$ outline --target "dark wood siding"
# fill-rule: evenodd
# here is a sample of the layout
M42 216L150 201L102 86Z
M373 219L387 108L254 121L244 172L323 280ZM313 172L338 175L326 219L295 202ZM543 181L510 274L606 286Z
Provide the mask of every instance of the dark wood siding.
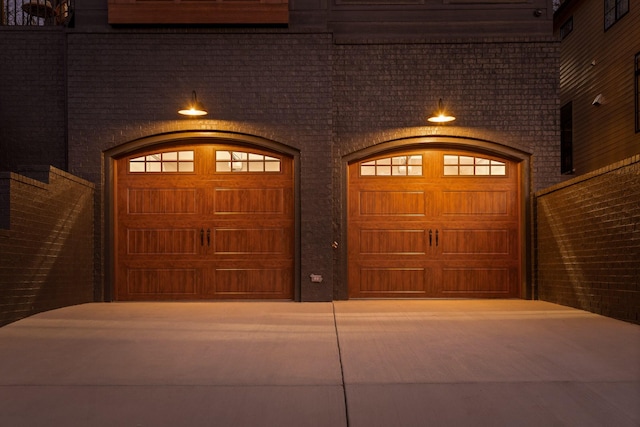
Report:
M371 38L382 37L405 38L420 35L447 37L453 35L477 35L488 36L497 35L501 36L531 34L547 35L551 32L553 12L550 0L383 0L331 0L329 4L329 27L340 37L364 37Z
M109 0L109 24L283 24L288 22L288 0L251 0L237 1L215 0L200 0L195 2L175 0Z
M567 19L573 17L573 31L561 42L561 66L560 71L561 105L573 102L573 161L576 174L583 174L631 156L640 152L640 134L635 132L634 117L635 113L634 96L634 56L640 49L640 7L636 4L630 4L629 12L605 32L604 27L604 9L602 0L588 0L583 2L574 1L559 10L555 18L555 32L559 37L559 29ZM599 95L599 102L593 103Z
M109 24L288 24L290 28L312 27L317 30L330 30L340 37L368 39L381 37L402 38L420 36L448 37L454 35L466 36L545 35L551 34L553 13L551 0L331 0L327 1L305 0L225 0L109 0Z

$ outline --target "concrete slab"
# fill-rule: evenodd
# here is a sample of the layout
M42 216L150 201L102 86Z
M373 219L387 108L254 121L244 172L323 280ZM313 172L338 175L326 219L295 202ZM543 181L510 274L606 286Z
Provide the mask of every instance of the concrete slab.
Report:
M640 397L638 383L625 382L621 383L533 382L492 383L488 382L472 383L347 385L350 427L496 426L515 426L524 427L557 426L595 427L610 426L640 426L640 415L637 410Z
M231 302L227 303L133 303L89 304L43 313L0 328L0 425L5 426L259 426L346 426L344 397L332 306L329 302L319 304Z
M259 426L346 427L343 392L341 386L181 386L112 386L92 385L68 386L0 386L0 425L15 427L89 426L94 427L111 427L118 426L135 427L218 426L251 427Z
M336 302L335 307L346 390L350 426L497 425L570 425L574 426L599 425L640 426L640 327L589 313L539 301L502 300L492 301L433 301L360 301Z
M639 426L640 416L640 326L540 301L429 300L425 301L341 301L333 303L254 302L162 303L122 303L88 304L43 313L0 328L0 426L88 425L93 426L327 426L331 427L452 425L531 426Z
M227 303L133 303L87 304L40 314L0 329L0 384L105 385L334 385L342 383L331 303L318 304L231 302Z

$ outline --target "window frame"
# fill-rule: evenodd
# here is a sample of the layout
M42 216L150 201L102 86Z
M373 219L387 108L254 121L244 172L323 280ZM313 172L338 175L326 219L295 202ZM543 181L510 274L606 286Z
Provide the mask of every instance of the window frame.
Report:
M128 163L127 173L136 175L145 174L191 174L195 173L195 163L196 157L195 150L171 150L167 151L161 151L140 156L133 156L128 159Z
M560 138L561 142L560 151L560 173L564 175L574 174L573 155L573 115L572 100L562 106L560 110Z
M509 170L507 162L503 160L496 160L486 157L479 157L472 154L443 154L443 165L442 176L446 178L466 178L470 177L487 178L505 178L509 177ZM456 158L454 163L452 158Z
M634 83L635 89L635 132L638 133L640 132L640 51L635 56L634 64L635 68L634 78L635 84Z
M282 167L282 158L272 155L249 151L219 149L215 151L214 157L215 167L215 172L223 174L235 174L239 173L243 174L252 173L280 174L283 172Z
M628 14L629 10L629 0L604 0L604 19L603 17L604 30L605 32L611 28L623 17ZM607 18L610 14L613 18L613 19L609 24ZM623 4L626 9L622 11Z
M570 16L560 27L560 39L563 40L572 32L573 28L573 16Z
M359 176L364 178L377 177L388 177L399 178L406 177L420 177L424 175L423 154L399 154L396 155L366 160L359 163ZM373 173L366 173L368 171Z

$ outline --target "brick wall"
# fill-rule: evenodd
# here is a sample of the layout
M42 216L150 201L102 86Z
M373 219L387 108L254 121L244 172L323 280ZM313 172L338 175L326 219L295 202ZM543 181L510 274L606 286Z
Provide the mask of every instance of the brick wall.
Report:
M49 179L47 183L13 173L5 172L0 173L0 326L38 312L69 305L93 301L93 207L94 185L51 166L45 170L35 171L35 175L44 175Z
M559 83L556 74L550 71L559 68L559 45L554 39L491 39L468 41L417 40L412 43L338 43L334 49L333 93L334 101L334 200L341 201L345 188L340 186L346 173L341 159L352 153L384 142L419 137L439 137L469 138L488 141L532 153L531 171L532 187L540 189L560 181L558 117L558 100ZM439 97L457 119L454 123L438 126L428 126L427 117L435 110ZM334 214L336 234L340 235L346 225L341 223L344 207L338 203ZM346 298L346 285L336 285L335 298ZM346 257L346 253L336 253L336 266ZM338 271L336 275L344 277L345 271Z
M69 34L68 47L69 163L71 172L96 184L98 193L102 191L102 152L133 140L154 135L184 131L214 131L253 135L280 143L300 151L300 225L301 293L304 301L330 300L332 296L332 254L331 98L331 38L329 34L289 34L273 30L239 32L207 30L189 32L150 29L86 34ZM208 108L209 115L201 119L184 119L176 111L190 99L192 90L197 90L198 99ZM311 283L309 279L311 273L324 275L322 284ZM97 206L97 223L101 223L104 206ZM102 239L100 226L97 238ZM100 252L95 259L103 260Z
M62 28L50 27L31 28L9 27L0 26L0 51L3 55L0 64L0 170L14 171L22 165L52 165L66 170L66 146L65 91L66 85L64 68L65 56L65 34Z
M303 300L329 300L345 294L346 286L336 269L341 254L330 246L341 237L342 157L357 150L398 137L443 134L482 138L535 154L532 175L537 189L559 181L557 114L558 77L549 71L558 67L558 42L545 38L490 39L471 42L418 40L404 43L335 42L329 33L292 34L276 30L252 31L212 31L120 30L116 32L68 34L69 171L96 184L102 192L101 152L138 138L179 131L222 131L253 135L282 143L300 151L300 228L301 296ZM454 127L426 126L426 118L441 96L459 118ZM175 114L194 89L211 114L202 120L184 120ZM311 284L308 279L311 273L324 275L322 284ZM96 223L102 223L103 206L96 207ZM96 253L98 267L103 254ZM98 228L97 242L104 238Z
M487 139L533 153L538 161L534 163L533 177L538 188L558 182L557 76L548 70L558 68L558 42L550 39L490 39L472 42L446 42L418 40L412 43L371 43L335 44L329 33L291 34L267 30L263 33L206 31L186 33L151 30L120 30L116 33L70 34L68 43L69 117L69 156L71 172L96 184L101 192L101 152L135 139L169 132L199 130L224 131L254 135L280 142L300 151L301 288L302 300L325 300L339 296L347 284L338 282L335 267L340 253L331 248L332 241L340 239L340 187L343 176L340 159L353 151L402 136L431 135L438 132ZM455 127L426 126L426 117L435 107L439 97L443 97L459 118ZM184 120L175 114L194 89L211 114L201 120ZM322 284L311 284L308 280L311 273L325 276Z
M640 324L640 156L636 156L537 193L535 198L536 218L536 264L538 295L540 299L582 309L631 322Z
M559 84L557 74L552 71L559 68L559 44L551 39L496 39L429 41L416 41L412 43L341 44L335 47L334 92L335 119L334 124L337 142L341 153L347 153L393 139L424 135L452 135L484 139L533 153L535 160L532 173L534 188L541 189L558 182L560 178L558 116L559 107L558 98ZM428 127L426 119L436 107L439 97L458 119L451 125Z

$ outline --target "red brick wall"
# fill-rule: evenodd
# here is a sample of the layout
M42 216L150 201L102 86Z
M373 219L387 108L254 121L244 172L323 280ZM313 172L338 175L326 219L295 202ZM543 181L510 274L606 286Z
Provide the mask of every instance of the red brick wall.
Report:
M0 172L0 326L39 312L73 304L93 301L93 211L94 185L55 168L51 167L37 172L31 176L44 175L47 183L13 173Z
M536 264L538 295L539 299L574 307L635 323L640 323L640 159L639 155L537 193L535 198Z

